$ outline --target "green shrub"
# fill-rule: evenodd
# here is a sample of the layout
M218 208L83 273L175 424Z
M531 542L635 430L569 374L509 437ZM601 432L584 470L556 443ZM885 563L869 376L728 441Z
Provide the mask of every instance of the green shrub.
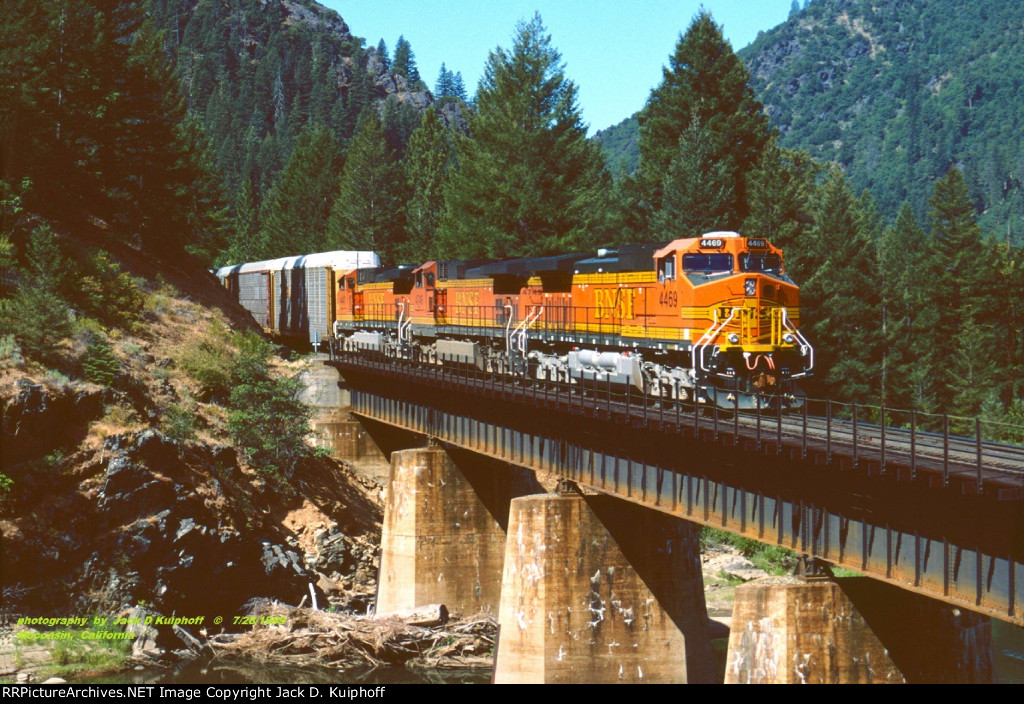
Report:
M107 325L131 331L138 326L146 297L140 288L139 281L123 270L106 252L100 251L91 257L84 265L84 273L79 284L83 309L89 314Z
M111 348L105 337L101 335L93 335L82 362L83 375L85 379L104 386L109 386L113 384L120 369L120 365L114 356Z
M232 371L236 355L229 342L229 333L221 323L215 323L207 333L194 340L183 352L179 360L180 367L200 385L200 399L204 401L224 402L230 395Z
M3 507L7 502L13 487L13 480L5 474L0 473L0 507Z
M242 382L231 391L228 425L233 441L246 458L258 471L290 478L298 462L311 454L312 448L304 442L309 433L310 410L298 397L302 382L295 378L283 380L264 379Z
M257 333L249 331L229 335L222 325L218 324L191 345L179 359L181 368L201 385L201 399L223 404L228 412L228 431L237 448L252 466L262 473L290 478L298 461L312 454L312 449L305 441L309 433L310 409L298 398L303 384L297 378L278 380L271 377L268 363L274 349L273 345ZM176 431L186 435L195 429L187 426L177 411L169 410L165 423L174 423Z
M14 336L15 335L0 335L0 367L7 366L18 366L24 363L24 358L22 354L21 349ZM1 307L4 302L0 302Z
M775 545L771 545L734 535L723 530L706 527L702 529L700 541L702 550L713 544L724 544L733 546L746 558L757 567L773 575L780 575L789 572L796 563L796 554L791 550Z
M173 439L181 441L188 441L195 438L199 423L194 402L170 405L164 412L162 420L162 429L167 436Z

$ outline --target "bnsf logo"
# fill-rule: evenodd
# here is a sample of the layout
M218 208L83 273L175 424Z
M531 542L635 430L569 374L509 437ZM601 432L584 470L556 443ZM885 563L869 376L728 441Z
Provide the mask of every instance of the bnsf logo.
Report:
M480 291L456 291L454 294L454 305L458 308L466 308L480 305Z
M616 289L594 289L596 313L595 318L599 320L615 318L624 319L633 319L635 315L635 305L636 291L631 289L614 288Z

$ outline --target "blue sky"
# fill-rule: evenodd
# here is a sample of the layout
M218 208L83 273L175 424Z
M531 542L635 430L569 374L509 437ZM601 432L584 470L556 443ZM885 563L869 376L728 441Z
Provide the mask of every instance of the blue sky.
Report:
M678 39L702 5L709 10L736 51L750 43L761 32L786 20L793 0L565 0L508 0L498 3L463 0L319 0L342 16L353 34L366 39L367 46L375 46L383 37L391 53L400 34L410 41L421 76L432 90L443 61L449 70L461 72L468 91L473 94L490 51L499 45L509 49L517 22L539 12L565 65L566 74L577 85L582 116L593 132L615 124L643 107L651 89L661 81L662 71Z

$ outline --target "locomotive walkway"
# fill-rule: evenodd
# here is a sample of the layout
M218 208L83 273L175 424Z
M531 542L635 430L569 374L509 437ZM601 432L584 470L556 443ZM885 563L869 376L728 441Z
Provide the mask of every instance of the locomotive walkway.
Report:
M531 471L554 474L579 486L584 493L608 495L689 521L791 549L802 554L953 605L1024 625L1024 529L1024 448L985 439L982 423L828 403L794 413L771 410L738 414L666 399L652 399L635 392L498 376L369 354L347 353L334 361L350 386L353 412L364 421L430 438L452 450L464 450Z

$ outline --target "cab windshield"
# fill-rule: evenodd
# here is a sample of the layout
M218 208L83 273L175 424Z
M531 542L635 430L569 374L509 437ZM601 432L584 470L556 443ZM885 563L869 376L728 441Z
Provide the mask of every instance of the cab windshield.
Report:
M683 255L683 270L689 272L706 272L704 273L727 271L732 271L733 267L733 258L731 254L725 253L688 253Z
M781 272L781 258L776 254L751 253L749 254L740 255L740 262L741 270L745 272L764 272L777 274Z

